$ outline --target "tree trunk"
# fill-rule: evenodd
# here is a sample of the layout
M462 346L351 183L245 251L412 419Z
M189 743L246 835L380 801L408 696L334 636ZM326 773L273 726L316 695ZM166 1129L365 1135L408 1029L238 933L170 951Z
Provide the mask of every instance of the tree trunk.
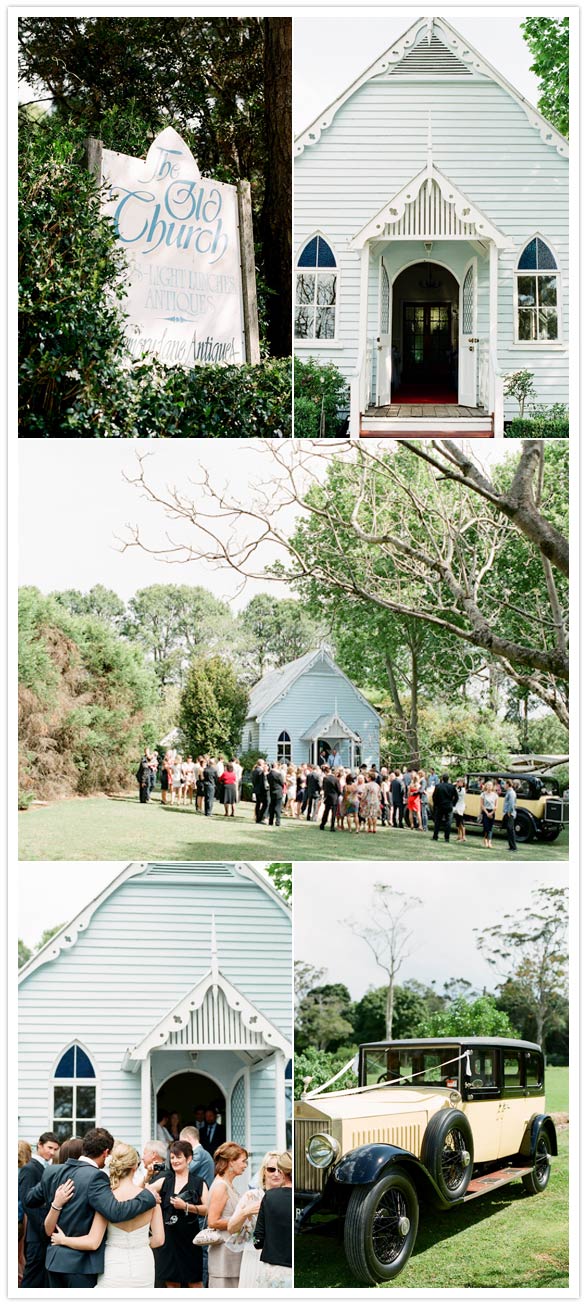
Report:
M284 17L264 18L264 80L266 153L264 202L261 218L261 238L263 249L264 273L270 292L268 300L268 333L272 355L287 356L291 354L291 168L291 85L292 29L291 19Z
M386 999L386 1030L385 1037L387 1042L392 1039L393 1021L394 989L394 981L391 977L388 988Z
M385 655L385 663L391 697L399 722L401 730L405 737L411 761L419 759L418 725L417 720L417 677L416 680L416 707L414 720L414 684L412 684L412 695L411 718L407 718L402 705L392 660L387 649ZM419 768L419 765L411 764L410 768Z
M419 688L418 665L418 653L414 643L410 643L411 676L410 695L410 724L409 731L410 748L412 760L412 769L417 770L421 768L418 732L418 692Z

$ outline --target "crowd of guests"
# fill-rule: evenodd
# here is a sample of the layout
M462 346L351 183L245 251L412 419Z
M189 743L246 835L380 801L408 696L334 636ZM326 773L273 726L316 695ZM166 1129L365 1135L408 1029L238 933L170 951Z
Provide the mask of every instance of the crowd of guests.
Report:
M463 777L452 782L448 773L439 774L434 767L430 771L360 765L356 770L343 766L337 750L321 755L318 765L258 760L251 774L256 823L279 827L283 817L318 823L321 829L376 833L378 826L410 829L414 832L428 832L431 827L433 840L438 841L441 832L448 843L454 819L457 842L467 842L465 827L466 787ZM214 757L184 758L175 751L167 751L161 767L161 802L165 805L193 805L206 816L212 815L215 798L223 804L225 816L234 816L241 796L243 769L237 757L229 762ZM516 783L510 779L481 776L476 785L480 795L479 817L482 825L484 848L491 849L498 799L504 795L503 819L510 850L517 850L515 831L516 805ZM158 753L145 751L137 773L141 801L148 801L158 775Z
M146 1143L141 1156L133 1146L114 1139L108 1131L98 1127L60 1144L52 1132L41 1133L34 1152L28 1143L19 1141L19 1286L26 1288L178 1288L291 1287L292 1253L292 1162L290 1152L269 1151L263 1158L254 1181L239 1190L236 1182L250 1170L247 1148L225 1139L215 1114L201 1123L208 1125L205 1141L221 1140L211 1154L203 1144L197 1124L180 1127L174 1139L169 1128L175 1113L161 1112L157 1131L166 1135Z

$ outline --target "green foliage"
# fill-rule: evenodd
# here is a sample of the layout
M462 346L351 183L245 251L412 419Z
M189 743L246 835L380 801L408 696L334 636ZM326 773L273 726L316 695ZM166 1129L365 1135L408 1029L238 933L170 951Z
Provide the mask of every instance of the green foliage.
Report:
M569 438L569 418L559 418L535 417L525 418L519 416L508 422L506 436L510 438L522 439L535 438L549 439L558 438Z
M482 766L509 767L509 755L517 746L517 733L513 724L499 720L491 710L463 697L457 704L439 704L431 700L421 705L419 712L419 734L421 758L428 768L442 760L454 769L466 770ZM392 719L383 739L381 756L394 766L404 764L401 740L393 737L394 723Z
M492 997L484 995L471 1001L463 997L456 998L446 1009L432 1013L420 1022L414 1034L415 1037L483 1036L518 1037L519 1033L513 1026L507 1013L499 1009Z
M353 1034L352 1014L353 1010L350 995L344 984L323 984L311 989L298 1005L297 1016L296 1049L302 1051L308 1047L314 1047L320 1050L335 1050Z
M124 625L124 634L139 643L150 655L160 686L180 682L190 660L202 655L211 655L223 649L230 640L234 624L230 607L203 587L163 583L139 589L129 602Z
M305 1082L308 1076L311 1080L308 1088L318 1087L337 1073L356 1052L355 1048L342 1048L333 1054L308 1047L304 1052L295 1055L294 1066L294 1098L298 1101L302 1096ZM333 1083L329 1091L336 1091L357 1086L357 1075L351 1068L347 1073Z
M291 903L292 893L292 864L284 862L275 862L267 865L267 873L277 889L288 903Z
M568 138L569 132L569 18L532 17L527 19L520 26L534 60L531 69L540 81L539 109L561 134Z
M52 598L45 598L34 588L23 588L19 598L22 650L19 671L19 778L21 790L45 798L72 792L84 793L128 784L129 771L134 770L145 740L156 741L158 704L156 681L140 650L119 636L105 622L94 615L73 615Z
M49 929L44 930L39 940L32 950L20 939L18 941L18 966L20 970L35 953L39 952L51 939L65 927L63 923Z
M247 690L235 673L230 663L218 656L195 661L190 667L181 697L179 724L186 747L194 757L204 753L230 755L237 750L246 716L248 701Z
M518 402L520 409L520 417L523 418L525 405L530 398L535 395L534 382L534 375L530 370L524 369L510 373L504 377L504 394L506 397L513 396Z
M294 392L295 438L335 437L340 435L341 413L349 411L349 387L340 371L334 364L319 364L313 361L294 358Z
M433 989L410 979L403 985L397 984L394 989L393 1016L393 1038L397 1039L415 1037L418 1033L418 1026L443 1004ZM385 1040L385 1024L387 987L370 988L360 1001L356 1003L354 1010L354 1035L357 1043Z
M296 659L318 644L324 630L322 625L308 613L307 609L299 600L278 598L269 594L261 593L252 598L240 615L240 625L243 655L255 681L264 674L269 663L277 667Z
M568 991L568 952L567 937L568 915L568 889L561 887L543 886L534 891L531 905L521 908L518 913L505 915L502 921L479 931L477 946L502 979L502 1000L506 995L518 1009L522 1008L534 1027L536 1041L541 1044L550 1032L560 1027L562 1006L566 1010Z

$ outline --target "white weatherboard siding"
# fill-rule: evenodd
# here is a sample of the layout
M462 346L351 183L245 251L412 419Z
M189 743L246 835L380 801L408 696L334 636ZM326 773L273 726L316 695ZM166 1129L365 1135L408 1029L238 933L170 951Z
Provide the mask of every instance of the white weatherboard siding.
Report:
M339 268L338 339L321 344L296 342L297 355L333 361L349 379L357 369L359 345L360 252L347 249L364 225L425 167L428 158L513 245L499 254L498 363L502 374L525 367L533 370L539 399L547 403L567 402L568 282L568 160L533 127L522 105L509 92L485 74L437 78L402 77L398 73L376 76L362 85L342 104L315 144L306 145L296 161L295 198L295 255L318 230L331 245ZM562 274L562 340L564 345L515 346L513 272L522 247L538 232L552 248ZM478 336L487 331L488 298L481 288L488 277L488 259L479 254L480 294ZM456 273L475 252L469 241L454 241L450 266ZM377 335L377 280L371 276L369 304L369 336ZM377 257L386 250L393 261L395 241L377 244ZM423 242L412 241L413 258L424 258ZM507 401L506 412L509 418L518 410L515 402ZM440 242L436 242L430 259L440 258Z
M291 927L289 910L282 901L248 874L246 865L195 865L149 866L120 883L95 910L88 925L68 948L28 971L20 984L19 1054L19 1135L31 1141L51 1124L51 1083L58 1056L76 1040L84 1046L93 1061L98 1082L97 1118L115 1134L139 1146L141 1141L141 1074L121 1069L127 1051L141 1042L211 969L212 920L214 916L218 970L286 1039L291 1033ZM201 1051L195 1068L229 1088L247 1057L234 1051ZM172 1049L151 1052L151 1075L154 1092L167 1077L189 1066L189 1053ZM267 1136L247 1144L259 1155ZM248 1059L267 1058L267 1053L249 1051ZM269 1136L274 1142L275 1107Z

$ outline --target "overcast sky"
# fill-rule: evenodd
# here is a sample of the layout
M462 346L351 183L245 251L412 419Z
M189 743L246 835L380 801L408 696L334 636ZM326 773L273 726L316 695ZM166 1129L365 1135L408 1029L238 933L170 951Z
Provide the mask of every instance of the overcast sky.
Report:
M434 980L440 985L452 977L467 978L476 988L493 987L497 978L476 949L474 930L499 922L505 914L531 904L531 890L543 884L565 886L569 876L550 867L546 881L543 864L521 869L506 864L492 864L490 868L439 865L426 867L405 864L357 862L296 864L294 872L294 958L328 970L327 981L345 983L355 1001L361 998L370 986L384 986L385 975L377 966L369 948L343 921L369 922L369 907L375 883L388 883L399 892L422 898L423 906L415 908L406 922L413 931L409 957L400 972L400 982L413 977L426 984Z
M294 26L294 133L302 131L373 62L401 36L425 10L419 7L410 9L389 7L384 16L348 18L341 17L340 12L328 17L296 18ZM467 41L535 107L538 99L538 82L529 69L533 59L520 31L520 23L527 15L527 10L512 10L507 14L503 7L497 16L479 18L469 9L445 11L443 15Z
M151 505L124 477L137 475L137 452L148 453L146 469L159 494L174 486L193 497L200 510L211 508L193 483L199 476L199 467L203 461L212 482L221 489L225 486L246 506L254 501L262 484L268 483L275 469L269 443L227 440L114 441L33 439L19 443L20 516L19 584L36 586L44 593L72 588L87 592L96 582L111 588L126 601L140 588L164 581L204 586L239 609L256 593L266 591L285 596L289 590L283 585L260 580L248 582L240 595L236 596L240 580L233 571L199 563L162 563L136 547L120 553L121 540L129 536L128 524L139 525L144 540L152 547L165 547L167 532L177 540L194 537L194 530L168 521L161 507ZM478 441L474 445L488 464L516 450L518 442ZM275 559L273 547L257 553L255 567L261 570ZM296 521L296 511L290 507L282 513L280 527L289 533ZM325 466L321 460L316 467L321 474Z

